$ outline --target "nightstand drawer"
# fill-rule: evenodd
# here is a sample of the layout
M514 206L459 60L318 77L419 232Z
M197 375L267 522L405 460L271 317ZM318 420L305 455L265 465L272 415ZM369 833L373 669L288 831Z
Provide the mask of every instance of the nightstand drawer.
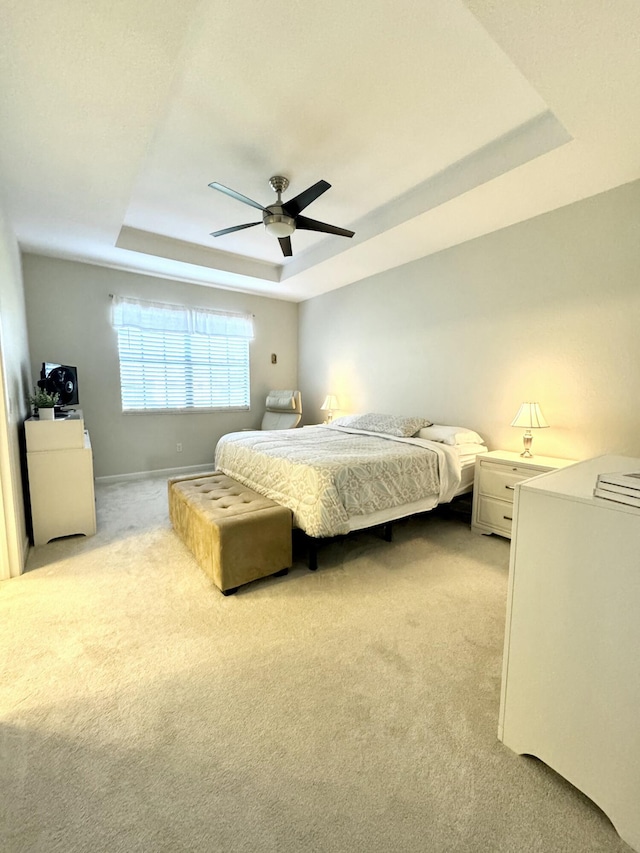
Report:
M478 501L476 522L490 528L496 532L500 532L507 536L511 536L511 531L513 512L513 507L512 503L483 496Z
M516 484L539 473L523 467L498 465L490 462L480 462L480 479L479 486L480 494L513 502L514 488Z

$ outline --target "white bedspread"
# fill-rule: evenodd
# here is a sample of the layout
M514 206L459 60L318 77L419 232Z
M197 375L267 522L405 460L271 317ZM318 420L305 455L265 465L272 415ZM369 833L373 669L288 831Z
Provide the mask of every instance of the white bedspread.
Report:
M383 513L394 508L433 498L432 506L452 499L460 482L460 460L453 448L443 444L415 438L398 438L354 431L328 425L301 429L273 431L249 431L227 434L218 441L215 457L216 468L247 486L292 510L295 524L311 536L322 537L344 534L353 528L350 519Z

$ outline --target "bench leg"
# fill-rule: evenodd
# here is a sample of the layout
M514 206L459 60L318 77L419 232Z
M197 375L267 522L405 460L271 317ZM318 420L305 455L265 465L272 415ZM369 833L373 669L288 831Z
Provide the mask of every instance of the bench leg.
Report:
M238 590L238 587L234 587L236 588L232 588L225 590L222 591L223 595L228 596L235 594Z
M273 577L279 577L288 575L289 569L290 568L283 568L273 574Z

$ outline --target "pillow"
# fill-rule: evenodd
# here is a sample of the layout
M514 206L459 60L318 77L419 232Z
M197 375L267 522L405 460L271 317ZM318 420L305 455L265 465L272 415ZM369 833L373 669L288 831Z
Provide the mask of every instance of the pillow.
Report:
M294 410L296 406L295 397L295 392L292 390L285 390L283 391L273 391L267 396L266 403L266 408L284 410Z
M331 422L331 426L342 426L365 431L382 433L397 437L412 437L422 428L430 425L431 421L425 418L389 415L374 413L344 416L335 419Z
M483 438L476 432L467 428L461 427L432 424L418 431L417 437L450 445L473 444L484 444Z

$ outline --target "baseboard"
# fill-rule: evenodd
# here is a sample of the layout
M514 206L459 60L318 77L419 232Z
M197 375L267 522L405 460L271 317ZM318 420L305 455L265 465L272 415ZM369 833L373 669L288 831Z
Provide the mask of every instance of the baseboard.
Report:
M159 469L124 474L101 476L95 478L96 484L105 484L131 480L145 479L151 477L169 477L194 474L213 471L214 467L213 463L176 468Z

